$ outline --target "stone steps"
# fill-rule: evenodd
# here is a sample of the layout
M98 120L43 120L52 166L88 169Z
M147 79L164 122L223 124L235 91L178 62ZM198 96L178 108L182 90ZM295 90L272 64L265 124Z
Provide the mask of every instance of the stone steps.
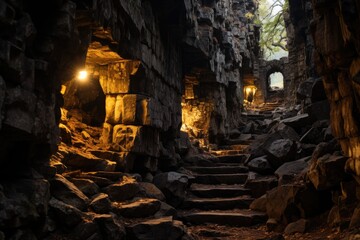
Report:
M238 173L234 174L202 174L194 175L195 177L192 181L193 183L210 184L241 184L245 183L248 177L248 174L241 173Z
M246 188L242 185L214 185L196 184L192 184L190 190L192 194L198 197L210 198L212 197L216 198L217 197L232 197L244 195L249 195L251 194L251 190Z
M251 226L257 224L266 222L267 218L265 213L258 212L250 210L238 210L236 211L216 211L218 212L211 211L207 211L190 213L186 213L179 217L186 223L199 225L197 224L213 223L221 225L238 226Z
M225 210L237 208L240 209L250 208L249 207L251 203L254 199L246 195L242 196L229 198L196 198L190 197L186 199L183 203L182 208L185 209L194 209L192 208L207 210Z
M251 226L257 224L266 222L267 218L265 213L256 212L248 209L254 199L251 195L253 190L244 187L244 183L247 181L249 174L248 168L244 166L244 162L249 158L249 154L244 154L244 151L249 147L241 142L231 142L231 144L224 146L219 150L210 152L217 157L207 162L187 162L186 169L192 171L194 177L190 182L191 184L188 195L181 207L184 211L180 215L180 219L187 224L199 225L210 223L222 225L237 226Z
M187 169L192 171L193 172L201 174L227 174L240 173L244 173L248 172L248 168L244 166L240 166L236 165L237 166L226 166L208 167L197 167L199 166L193 167L188 167Z
M242 164L248 159L249 155L247 154L235 154L233 155L229 155L217 156L218 160L216 161L219 163L233 163ZM231 151L237 151L235 150L228 150Z

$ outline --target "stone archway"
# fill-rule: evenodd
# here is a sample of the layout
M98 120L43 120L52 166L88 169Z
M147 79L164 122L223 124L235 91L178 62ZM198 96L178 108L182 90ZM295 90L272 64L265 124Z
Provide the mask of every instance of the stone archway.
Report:
M289 75L287 69L288 58L286 57L285 57L278 60L274 60L268 61L262 60L260 63L259 80L257 83L257 88L261 93L261 95L263 99L260 99L264 102L269 101L275 95L279 95L279 92L280 91L273 91L270 86L270 83L269 78L271 74L278 72L282 74L283 76L283 88L282 93L284 93L288 87L288 83ZM282 96L283 98L283 94L280 94Z

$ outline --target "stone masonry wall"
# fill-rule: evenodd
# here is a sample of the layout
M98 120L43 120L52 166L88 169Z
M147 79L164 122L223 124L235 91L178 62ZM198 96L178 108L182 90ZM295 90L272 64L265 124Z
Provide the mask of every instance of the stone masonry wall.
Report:
M253 16L257 8L257 3L251 0L245 1L232 0L210 1L188 1L185 5L187 9L187 24L186 33L183 41L185 45L184 52L186 80L184 85L193 86L194 95L189 101L186 95L183 98L183 105L190 107L197 105L211 105L212 113L202 112L202 117L211 116L209 124L202 126L202 130L205 134L205 142L218 143L227 138L230 130L238 127L242 105L242 96L243 86L242 79L245 73L252 73L256 56L259 50L258 47L259 29L253 22ZM187 83L188 78L195 79L198 84Z
M310 30L310 23L313 17L311 1L303 1L289 0L289 9L288 13L284 15L285 23L287 31L288 40L289 58L288 62L289 74L287 86L288 86L285 90L285 97L289 103L296 103L296 93L300 84L308 80L314 83L317 77L315 70L313 55L313 50L314 48Z

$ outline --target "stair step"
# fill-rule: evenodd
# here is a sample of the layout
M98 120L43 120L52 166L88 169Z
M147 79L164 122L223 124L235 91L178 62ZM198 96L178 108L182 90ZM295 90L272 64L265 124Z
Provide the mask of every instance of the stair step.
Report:
M190 190L193 195L200 197L208 197L206 198L213 197L233 197L243 195L249 195L251 194L251 190L244 187L245 186L239 185L214 185L196 184L192 184Z
M237 208L240 209L250 208L249 207L251 203L254 199L249 196L244 196L229 198L191 198L193 197L188 198L183 202L182 207L184 209L192 209L197 208L195 209L212 210L225 210Z
M208 167L201 167L195 166L197 167L188 167L187 169L197 173L206 174L225 174L240 173L244 173L248 172L248 168L244 166L226 166Z
M250 226L266 222L267 218L265 213L258 212L250 210L237 210L236 212L232 211L220 211L216 212L212 211L197 212L184 214L181 218L185 223L197 224L212 223L221 225L238 226Z
M247 154L238 154L234 155L230 155L218 156L218 161L216 162L227 163L238 163L240 164L245 162L249 157L249 155Z
M242 173L238 173L236 174L201 174L195 175L195 177L192 181L194 182L192 183L212 184L241 184L245 183L248 177L248 174Z

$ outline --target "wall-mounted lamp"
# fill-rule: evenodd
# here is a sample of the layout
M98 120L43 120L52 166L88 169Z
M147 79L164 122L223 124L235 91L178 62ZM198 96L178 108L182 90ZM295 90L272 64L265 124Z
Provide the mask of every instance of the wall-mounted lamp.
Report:
M245 86L244 90L245 94L244 98L245 100L245 101L249 102L253 102L254 98L257 88L253 85L248 85L250 86Z
M83 70L79 71L77 76L77 80L81 82L86 82L84 81L88 80L88 72L86 70Z

